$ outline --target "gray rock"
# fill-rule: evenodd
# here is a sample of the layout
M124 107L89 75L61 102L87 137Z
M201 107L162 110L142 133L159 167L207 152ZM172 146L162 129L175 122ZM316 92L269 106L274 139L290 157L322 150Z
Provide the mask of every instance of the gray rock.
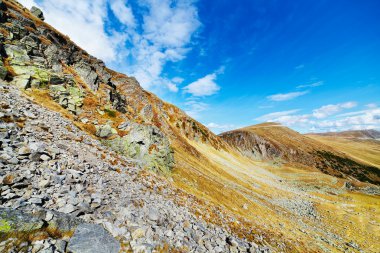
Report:
M148 216L149 219L153 221L157 221L159 218L159 214L157 210L155 209L149 209Z
M97 131L96 132L96 136L103 138L106 138L111 136L117 133L118 132L109 125L101 125L103 126L98 126L96 127Z
M58 240L55 245L57 251L58 249L59 253L63 253L66 252L67 242L63 240Z
M120 243L107 232L104 228L99 225L84 223L86 224L79 224L73 236L70 240L68 244L67 251L74 253L118 253L120 249Z
M6 208L0 208L0 233L8 233L23 232L27 232L39 229L44 225L43 221L23 211Z
M32 14L38 18L42 20L45 20L43 13L40 9L34 6L33 6L30 11L31 11Z
M64 206L64 207L59 210L60 211L67 214L70 213L75 212L73 211L77 210L77 208L71 204L68 204Z

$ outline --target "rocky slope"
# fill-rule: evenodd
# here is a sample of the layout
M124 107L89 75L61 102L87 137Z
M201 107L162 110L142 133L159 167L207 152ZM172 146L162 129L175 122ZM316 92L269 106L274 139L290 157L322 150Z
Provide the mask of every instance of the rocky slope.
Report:
M1 138L0 161L1 198L0 221L0 252L34 251L32 252L116 252L120 251L149 252L155 249L203 252L207 251L222 252L233 251L238 248L242 251L262 252L257 245L234 237L222 228L208 224L203 220L195 216L184 206L180 206L174 201L189 200L193 197L177 191L158 178L142 169L138 161L123 158L78 128L70 121L64 118L58 113L49 111L29 101L15 88L0 84L1 112L0 130ZM91 224L100 224L103 226L95 226Z
M338 251L377 252L380 239L377 232L380 224L378 202L379 188L367 183L358 183L297 167L281 166L259 162L247 157L176 107L164 102L152 94L142 89L135 79L108 69L102 61L89 55L66 37L43 21L43 14L37 9L27 10L14 0L2 0L0 4L0 54L0 188L0 251L15 252L159 252L330 252Z
M325 173L344 178L353 177L358 180L376 184L380 184L380 168L368 165L354 159L326 144L308 137L276 123L265 123L235 130L220 134L221 137L232 146L236 148L245 155L254 159L260 159L272 161L279 163L291 163L305 166L317 169ZM365 134L371 134L366 131Z

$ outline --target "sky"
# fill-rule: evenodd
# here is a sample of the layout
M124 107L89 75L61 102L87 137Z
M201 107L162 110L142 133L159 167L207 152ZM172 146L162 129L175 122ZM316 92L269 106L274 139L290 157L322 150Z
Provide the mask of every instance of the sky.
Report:
M380 129L380 1L376 0L288 0L238 0L82 0L78 1L56 0L20 0L26 7L37 6L44 10L45 21L54 26L91 54L105 61L108 66L118 71L137 78L141 85L166 101L176 105L216 133L264 122L278 122L302 133L313 132L339 131L351 129Z

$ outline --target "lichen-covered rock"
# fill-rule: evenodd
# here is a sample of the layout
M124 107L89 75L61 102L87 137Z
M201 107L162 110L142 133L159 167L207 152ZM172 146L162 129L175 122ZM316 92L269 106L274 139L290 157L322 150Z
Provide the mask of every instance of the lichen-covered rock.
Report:
M0 208L0 233L14 233L29 232L41 229L44 224L43 221L27 213L22 211L5 208Z
M76 253L118 253L120 250L120 243L114 238L104 228L99 225L91 224L80 224L77 228L73 236L70 240L67 248L69 252Z
M128 132L125 136L115 138L111 140L105 140L104 142L114 150L134 159L138 159L144 161L144 165L149 169L154 171L169 172L174 165L174 156L168 139L157 127L148 125L143 125L127 121L119 126L119 129Z
M76 115L78 115L83 104L84 94L79 88L72 86L65 87L64 85L50 85L50 94L56 102L57 102L64 108L68 110L72 113Z
M107 125L96 126L96 136L103 138L107 138L113 135L117 134L117 130L111 127L110 125L106 124Z
M43 13L40 9L34 6L33 6L30 11L31 11L32 14L38 18L42 20L45 20Z

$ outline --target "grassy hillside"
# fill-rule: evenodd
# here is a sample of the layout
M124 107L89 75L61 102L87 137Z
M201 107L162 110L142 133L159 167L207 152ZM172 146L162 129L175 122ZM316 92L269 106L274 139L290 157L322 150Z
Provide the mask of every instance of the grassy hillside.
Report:
M336 136L326 136L309 134L308 136L316 140L332 147L343 152L354 159L366 164L380 168L380 141L370 139L366 139L348 138Z
M372 163L368 163L342 152L340 148L336 148L321 141L317 138L311 138L276 123L265 123L235 130L220 134L223 139L238 150L243 154L251 158L288 164L292 166L314 168L331 175L343 178L348 178L352 177L363 182L367 181L376 184L380 184L380 170Z

